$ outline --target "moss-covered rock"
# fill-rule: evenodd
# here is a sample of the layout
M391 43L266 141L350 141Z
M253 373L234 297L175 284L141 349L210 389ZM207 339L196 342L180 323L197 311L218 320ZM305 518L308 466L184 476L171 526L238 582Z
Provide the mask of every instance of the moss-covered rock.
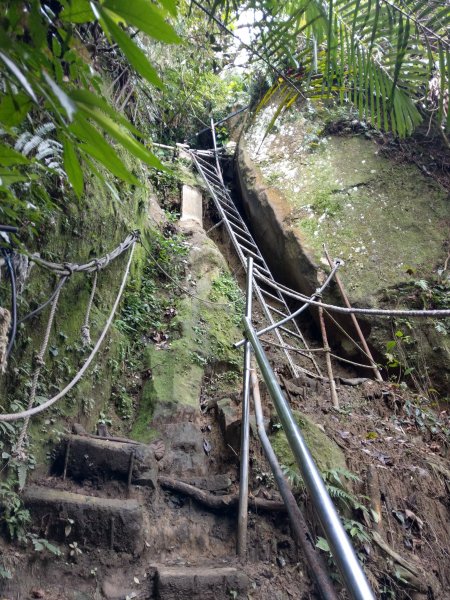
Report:
M116 184L114 177L105 172L106 185L91 176L86 178L85 195L81 204L68 192L64 205L47 220L34 240L24 240L29 250L38 252L44 258L58 262L85 262L110 252L133 230L139 229L144 233L150 226L149 215L154 216L156 202L144 166L134 167L141 180L141 186L121 185L120 203L110 191ZM56 440L63 431L69 429L73 421L81 422L89 431L93 430L101 412L108 414L112 387L122 373L118 366L122 349L131 343L128 337L112 326L91 367L73 390L50 409L31 419L29 429L30 449L39 464L43 464L50 439ZM42 399L51 397L66 385L73 377L85 360L89 351L82 346L81 330L94 276L75 272L62 290L45 360L45 366L39 380L37 395ZM33 356L41 346L50 310L46 308L40 315L27 321L19 330L8 373L0 383L4 409L16 410L27 405L33 365ZM98 274L98 284L90 317L90 338L95 343L104 326L119 289L128 256L126 252ZM35 265L25 283L24 291L19 298L19 319L49 297L55 285L54 275ZM145 261L144 247L137 245L129 278L139 281ZM133 168L131 157L124 151L121 158Z
M294 417L299 426L302 434L316 464L321 472L339 468L345 468L346 464L344 454L337 444L331 439L306 415L298 411L293 411ZM297 464L291 450L283 430L279 430L271 436L271 442L280 464L291 469L298 471Z
M365 306L396 305L411 306L411 295L395 293L421 280L434 281L446 258L445 244L448 239L449 199L446 191L414 165L396 162L382 155L380 146L363 134L339 135L326 134L324 110L312 107L294 110L279 119L275 129L260 143L275 107L270 106L258 114L251 127L241 139L238 157L238 174L245 209L252 222L254 233L279 280L306 294L311 294L329 269L323 250L324 242L332 257L344 258L345 266L339 271L352 304ZM439 335L437 341L432 323L421 330L417 344L433 338L433 343L425 342L425 360L433 370L434 383L448 390L450 368L448 335ZM363 325L367 333L374 329L370 340L380 360L385 361L386 342L393 338L392 325L386 320L367 319ZM331 286L327 300L342 302L336 289ZM435 347L443 347L439 357L440 365L433 364Z
M189 253L187 257L187 267L188 279L180 283L185 289L189 287L190 295L185 295L177 301L177 316L172 320L169 340L163 344L151 344L146 347L144 358L144 369L151 369L151 378L145 383L136 421L132 430L133 437L142 441L148 441L153 435L152 422L163 419L185 407L198 408L202 382L207 365L222 363L229 368L239 368L239 352L234 349L232 345L240 336L236 326L235 306L225 297L215 295L215 300L211 299L214 283L227 268L225 261L217 247L206 235L202 228L191 221L181 225L189 244Z

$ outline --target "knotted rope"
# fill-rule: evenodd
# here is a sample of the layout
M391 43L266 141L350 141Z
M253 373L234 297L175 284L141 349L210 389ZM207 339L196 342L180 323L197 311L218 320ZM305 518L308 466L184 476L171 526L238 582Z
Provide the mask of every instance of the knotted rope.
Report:
M98 270L95 273L90 296L87 306L86 314L84 322L81 328L82 343L85 348L91 344L90 329L90 322L89 324L91 310L97 286Z
M44 357L46 352L57 307L62 287L59 287L52 303L48 321L41 347L35 358L35 365L29 399L28 406L28 410L31 409L35 401L37 386L40 374L42 369L45 364ZM27 415L24 421L23 426L16 444L14 452L19 458L23 458L23 452L22 450L28 427L30 417Z

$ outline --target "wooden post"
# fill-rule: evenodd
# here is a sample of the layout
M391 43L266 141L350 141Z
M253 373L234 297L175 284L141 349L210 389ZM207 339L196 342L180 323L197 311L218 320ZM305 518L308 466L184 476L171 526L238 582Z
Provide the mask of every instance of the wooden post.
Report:
M374 360L363 333L357 320L355 314L351 314L350 316L362 346L366 354L370 361L375 378L378 382L383 382L383 379L379 370ZM337 272L336 271L335 278L343 300L347 308L352 308L341 280ZM326 257L331 268L334 266L324 243L323 247Z

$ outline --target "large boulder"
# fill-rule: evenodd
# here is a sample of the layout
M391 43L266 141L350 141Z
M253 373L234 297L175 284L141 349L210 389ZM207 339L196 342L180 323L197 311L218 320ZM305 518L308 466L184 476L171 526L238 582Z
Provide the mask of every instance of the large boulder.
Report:
M368 134L328 135L322 115L317 112L293 110L280 119L274 129L263 139L275 107L270 106L258 114L252 125L241 139L238 151L237 170L243 205L254 234L276 278L303 293L311 294L329 270L322 247L325 242L331 256L346 261L340 275L354 306L422 306L421 289L429 286L423 295L425 301L436 302L438 294L431 294L438 270L443 266L448 251L445 246L449 229L449 200L447 192L414 165L397 162L383 156L379 145ZM386 342L401 338L409 344L404 350L412 367L424 362L435 381L443 389L448 389L450 366L450 347L444 324L392 323L389 319L363 319L363 327L380 362L386 364ZM341 302L336 287L332 286L325 299ZM351 350L341 337L340 342L350 355ZM398 329L402 332L397 338L393 335ZM348 321L339 319L348 328ZM333 337L340 338L336 329Z

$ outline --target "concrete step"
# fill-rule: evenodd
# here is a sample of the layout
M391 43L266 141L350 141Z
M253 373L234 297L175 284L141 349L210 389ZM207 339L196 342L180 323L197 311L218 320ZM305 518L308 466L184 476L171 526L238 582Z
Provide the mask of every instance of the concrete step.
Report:
M178 567L157 565L154 593L157 600L191 600L197 598L203 600L228 600L232 597L243 598L249 586L249 580L246 574L234 567Z
M59 447L54 465L55 471L60 474L66 471L66 475L76 480L82 480L86 479L97 480L116 479L132 483L150 486L153 490L156 486L158 469L154 448L148 445L114 441L98 438L88 437L77 435L69 435L64 437Z
M91 496L38 486L31 486L24 491L23 498L25 506L29 509L34 526L39 529L42 535L58 542L68 543L76 541L80 547L97 547L138 555L143 550L144 542L143 532L144 518L143 511L137 500L131 499L114 499Z

